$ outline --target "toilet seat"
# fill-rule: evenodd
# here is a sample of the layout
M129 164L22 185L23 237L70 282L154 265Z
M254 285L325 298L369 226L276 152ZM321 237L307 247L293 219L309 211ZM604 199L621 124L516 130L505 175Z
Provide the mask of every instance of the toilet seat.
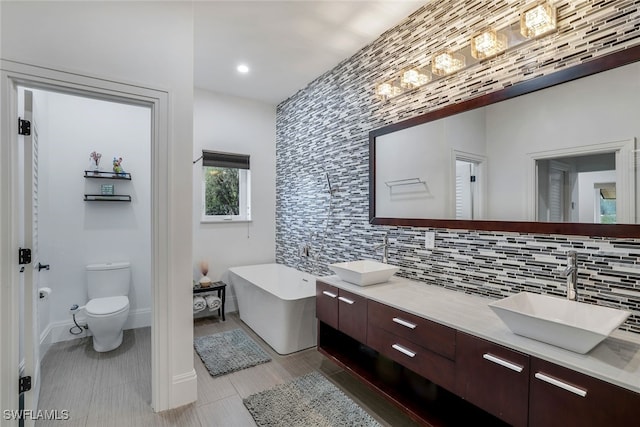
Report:
M129 308L129 300L127 296L115 296L113 297L96 298L91 300L86 304L85 309L87 315L94 317L105 316L109 316L121 313Z

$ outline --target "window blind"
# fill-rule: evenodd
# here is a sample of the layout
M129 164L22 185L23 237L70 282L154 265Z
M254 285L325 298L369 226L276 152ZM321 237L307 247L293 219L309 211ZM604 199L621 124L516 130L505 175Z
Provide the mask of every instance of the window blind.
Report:
M244 169L250 169L250 156L246 155L229 153L212 151L203 150L203 166Z

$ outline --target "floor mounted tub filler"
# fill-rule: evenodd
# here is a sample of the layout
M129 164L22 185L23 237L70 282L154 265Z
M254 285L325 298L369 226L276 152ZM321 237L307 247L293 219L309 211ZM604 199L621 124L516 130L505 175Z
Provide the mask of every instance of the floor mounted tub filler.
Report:
M316 346L316 338L317 332L315 306L315 276L281 264L263 264L229 268L230 281L237 297L240 319L262 338L278 353L283 355Z

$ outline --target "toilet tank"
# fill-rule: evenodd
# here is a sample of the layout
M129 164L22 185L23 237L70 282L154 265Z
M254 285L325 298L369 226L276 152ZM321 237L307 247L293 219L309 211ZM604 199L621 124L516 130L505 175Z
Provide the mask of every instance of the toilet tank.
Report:
M120 262L116 263L92 264L86 266L87 274L87 283L88 299L116 296L128 296L130 287L131 276L130 271L130 262Z

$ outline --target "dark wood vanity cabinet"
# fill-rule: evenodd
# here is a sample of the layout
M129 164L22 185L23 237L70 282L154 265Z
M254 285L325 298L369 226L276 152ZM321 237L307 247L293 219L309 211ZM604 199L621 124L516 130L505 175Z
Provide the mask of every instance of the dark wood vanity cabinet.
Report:
M316 315L319 320L353 338L362 343L366 343L367 337L367 299L362 297L322 282L317 282L316 289Z
M631 426L640 424L640 394L537 358L531 357L530 393L529 400L529 426L533 427L572 426Z
M339 289L335 287L319 281L316 281L316 316L318 320L330 326L335 329L338 329L338 301Z
M363 297L341 290L338 297L338 329L347 335L362 343L366 343L367 337L367 299Z
M530 356L496 344L458 331L457 336L456 361L456 393L461 397L510 424L514 426L526 426L528 422L527 416L528 411Z
M316 312L319 322L318 350L386 396L423 425L503 425L540 427L597 426L637 426L640 419L640 394L460 331L319 281L316 288ZM416 382L417 377L438 388L436 400L423 394L425 383Z
M369 299L368 306L368 316L369 326L375 327L386 330L393 334L420 345L429 350L437 353L449 359L455 359L456 339L456 330L440 324L406 312Z
M374 301L368 300L368 332L367 345L387 357L408 368L416 373L449 390L453 390L455 383L455 349L456 331L450 328Z

